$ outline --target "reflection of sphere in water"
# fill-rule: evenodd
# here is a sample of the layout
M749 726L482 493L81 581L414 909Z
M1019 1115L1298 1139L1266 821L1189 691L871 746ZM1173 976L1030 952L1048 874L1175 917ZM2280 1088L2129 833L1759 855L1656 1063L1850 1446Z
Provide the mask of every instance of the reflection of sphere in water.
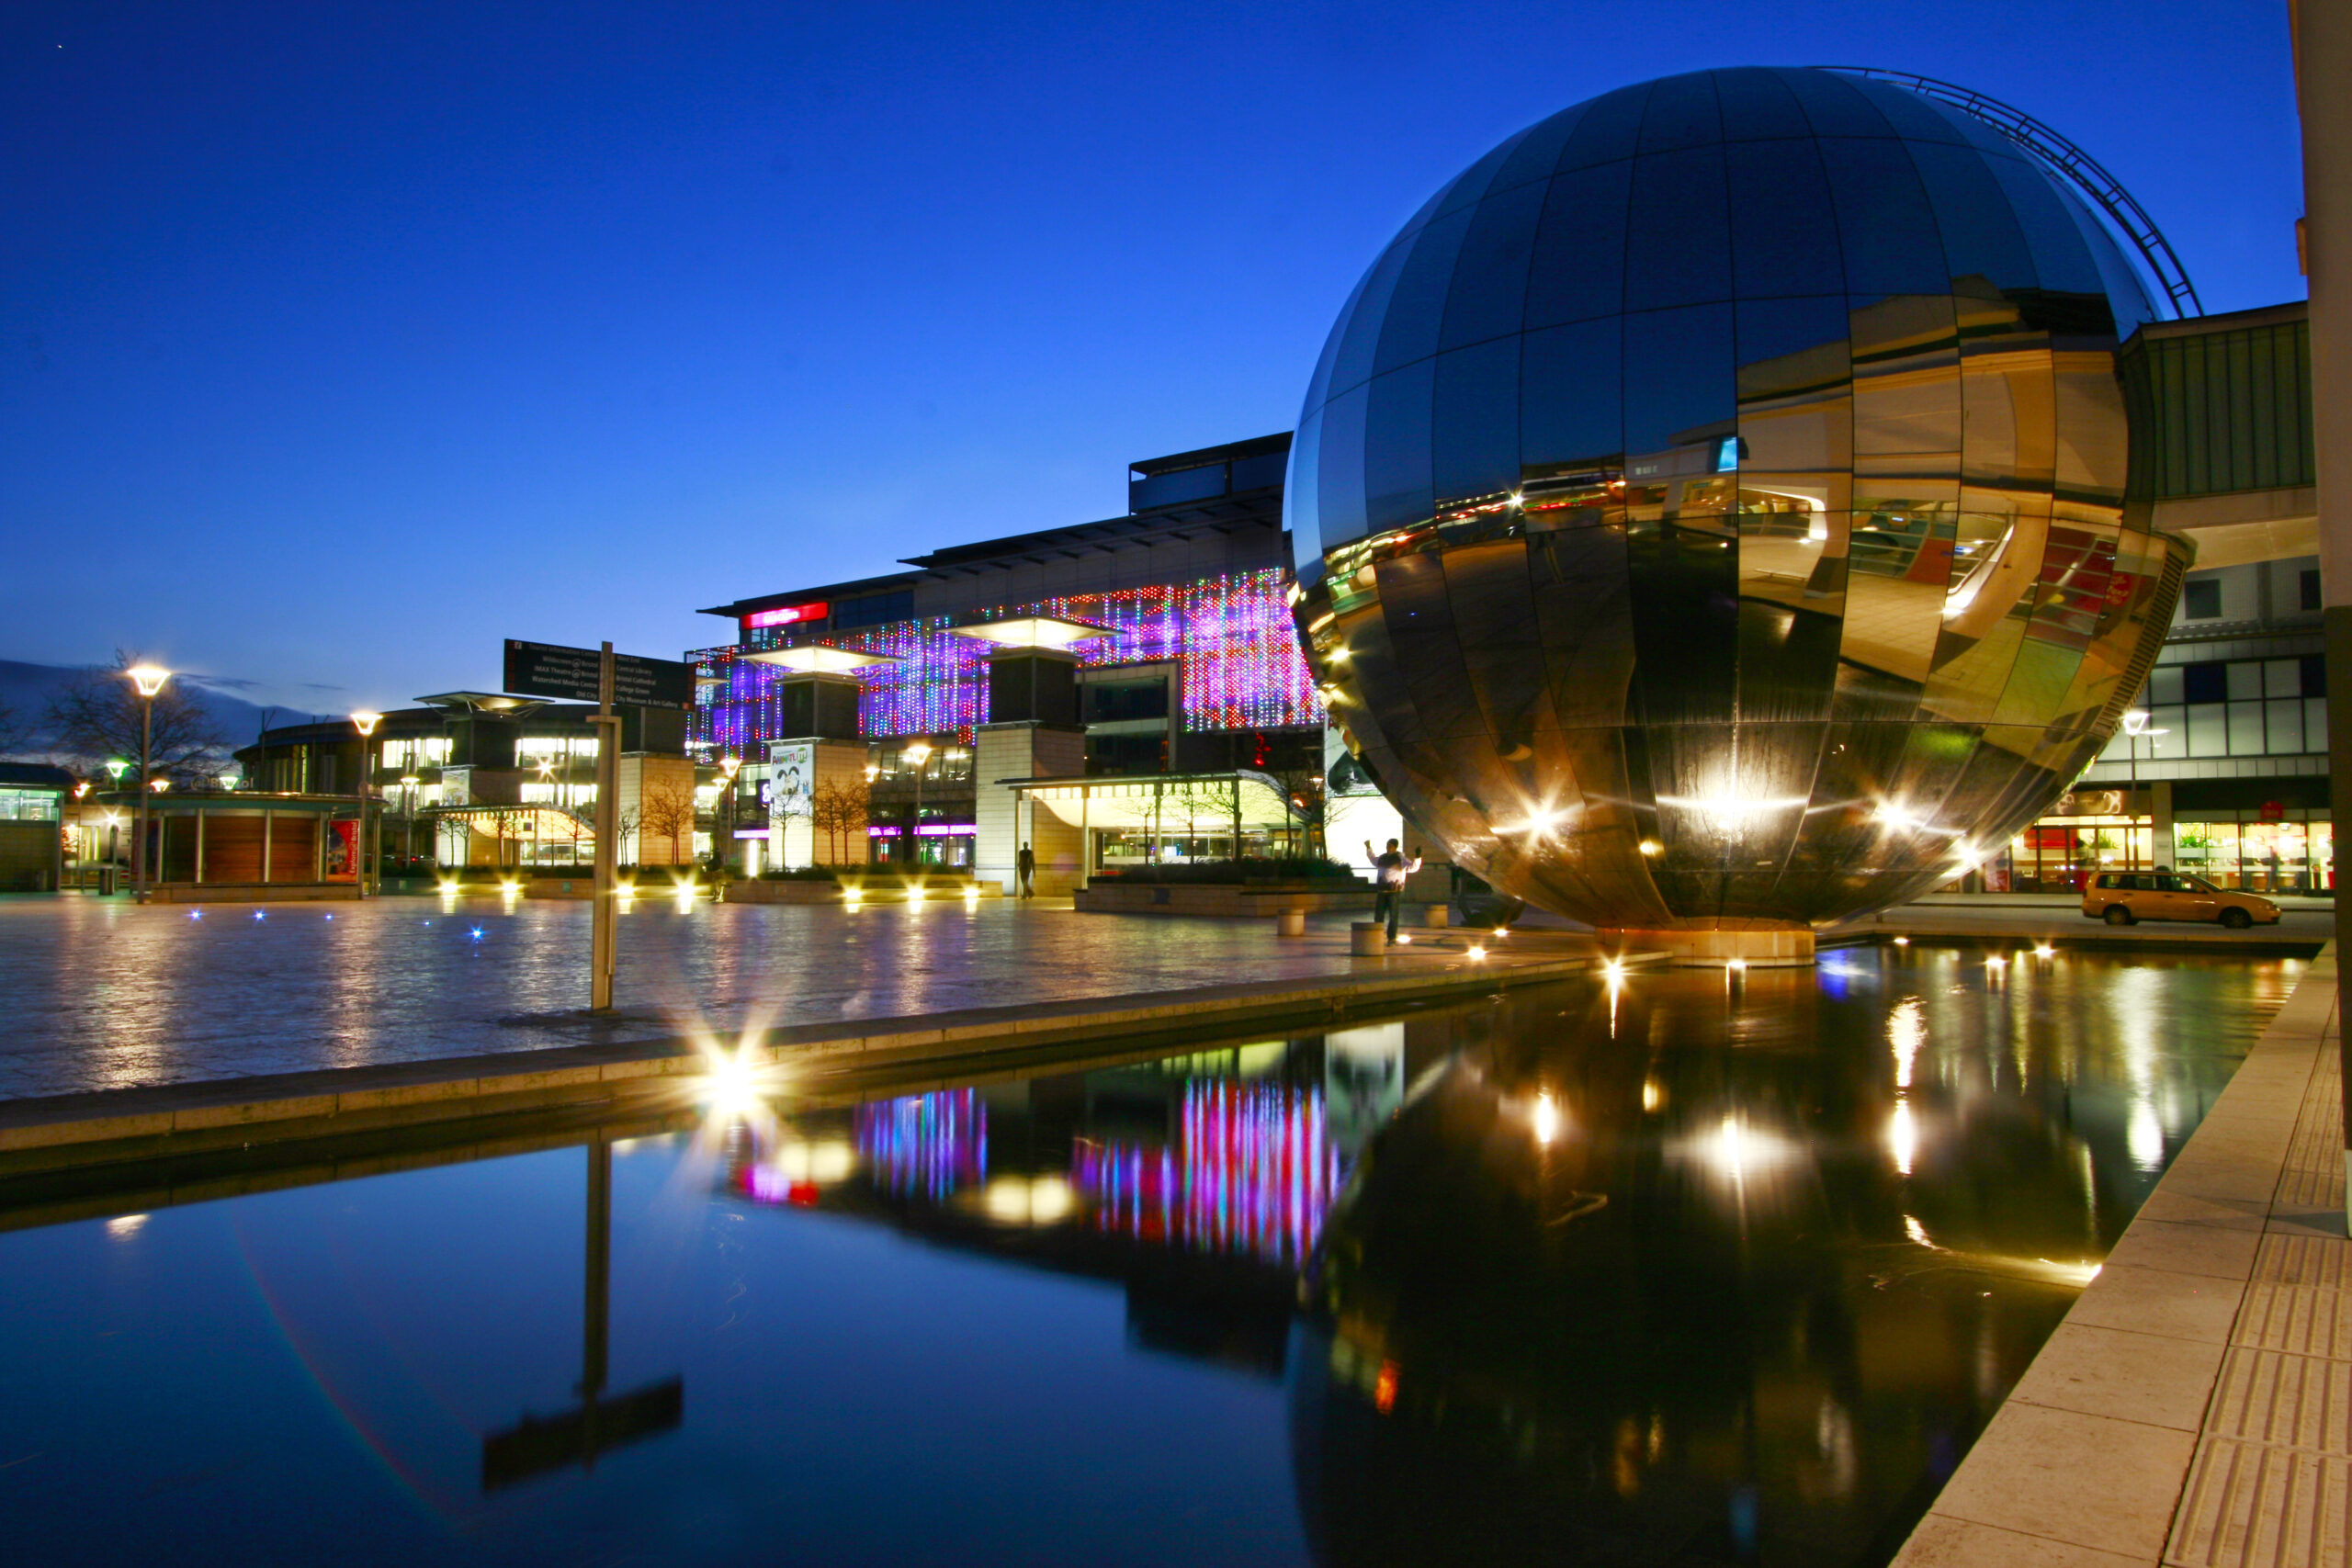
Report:
M1532 1138L1520 1093L1502 1091L1487 1071L1457 1059L1412 1100L1370 1148L1346 1198L1332 1214L1288 1355L1294 1462L1303 1517L1322 1564L1666 1561L1665 1547L1711 1537L1722 1501L1664 1473L1626 1488L1618 1427L1649 1403L1687 1401L1692 1379L1661 1377L1619 1333L1634 1306L1608 1282L1617 1253L1581 1247L1600 1212L1572 1147L1547 1156Z
M1440 192L1372 266L1332 332L1304 405L1286 497L1303 560L1298 620L1334 716L1395 805L1498 890L1600 925L1826 921L1893 903L1941 881L2035 818L2109 740L2168 623L2187 549L2124 513L2125 421L2112 350L2153 309L2117 246L2067 190L1998 131L1905 88L1815 70L1704 72L1614 91L1508 140Z

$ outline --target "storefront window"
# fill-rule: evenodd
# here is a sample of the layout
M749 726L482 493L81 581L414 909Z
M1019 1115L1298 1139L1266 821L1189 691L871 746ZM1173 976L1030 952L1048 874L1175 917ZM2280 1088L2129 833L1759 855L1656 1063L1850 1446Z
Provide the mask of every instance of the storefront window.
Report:
M2078 890L2083 874L2099 869L2144 869L2152 864L2153 832L2148 818L2045 818L2012 840L2008 856L2010 890L2020 892L2069 892Z
M2314 892L2333 889L2332 825L2325 814L2293 810L2274 820L2262 820L2260 813L2241 813L2232 818L2177 822L2174 832L2180 870L2197 873L2222 887L2254 892Z

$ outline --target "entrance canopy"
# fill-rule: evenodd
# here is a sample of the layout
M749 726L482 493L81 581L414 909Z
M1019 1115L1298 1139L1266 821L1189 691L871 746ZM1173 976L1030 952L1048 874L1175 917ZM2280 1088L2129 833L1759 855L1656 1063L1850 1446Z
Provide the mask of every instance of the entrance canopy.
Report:
M1180 832L1190 827L1207 831L1229 829L1238 817L1243 831L1278 831L1296 825L1283 791L1272 778L1251 770L1210 773L1041 778L997 781L1069 823L1097 829Z

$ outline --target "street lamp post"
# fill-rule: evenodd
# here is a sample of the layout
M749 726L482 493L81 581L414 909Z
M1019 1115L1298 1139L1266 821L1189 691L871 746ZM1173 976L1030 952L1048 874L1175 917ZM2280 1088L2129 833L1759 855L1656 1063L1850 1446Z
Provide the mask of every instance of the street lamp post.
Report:
M921 864L922 775L933 750L928 739L920 739L903 749L904 754L914 765L913 813L910 829L910 863L919 868Z
M737 784L742 762L740 756L728 756L719 763L724 778L723 801L714 851L713 883L723 883L727 874L733 836Z
M359 710L349 716L360 738L355 792L358 809L353 844L353 870L356 897L363 899L367 897L368 819L368 783L372 770L369 763L369 741L383 715L368 710Z
M124 671L125 676L132 681L141 699L141 727L139 769L139 806L133 851L134 895L137 900L144 903L147 894L147 832L152 753L152 717L153 702L170 678L171 672L156 665L142 663Z
M2130 768L2130 785L2132 802L2132 813L2136 818L2138 810L2137 750L2141 736L2152 738L2170 732L2165 729L2149 728L2152 714L2146 709L2132 709L2123 716L2123 725L2128 736ZM2154 863L2153 835L2153 814L2151 814L2151 852L2148 862L2152 867Z
M2146 709L2132 709L2125 714L2123 721L2128 739L2132 813L2135 819L2138 812L2137 752L2139 738L2145 729L2151 716ZM2152 842L2150 863L2154 862Z
M416 792L422 779L417 774L402 774L400 780L403 789L403 875L413 874L413 831L416 803Z

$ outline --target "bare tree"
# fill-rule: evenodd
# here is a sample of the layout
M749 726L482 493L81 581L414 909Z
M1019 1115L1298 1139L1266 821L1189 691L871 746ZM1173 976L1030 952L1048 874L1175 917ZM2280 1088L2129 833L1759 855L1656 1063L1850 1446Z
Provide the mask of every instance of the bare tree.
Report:
M570 863L576 866L579 863L579 847L583 838L593 837L593 829L580 815L576 809L560 809L560 829L570 847Z
M28 738L26 728L18 710L11 705L0 701L0 757L12 756L24 747Z
M1328 784L1319 765L1280 765L1261 769L1280 787L1287 815L1295 827L1291 853L1317 859L1329 854L1323 833L1328 813Z
M640 805L640 818L645 833L668 839L671 846L669 864L678 864L685 858L682 852L682 841L692 830L697 817L693 791L673 784L659 784L643 790Z
M87 668L50 697L46 717L62 752L93 771L109 758L135 761L141 754L143 702L126 672L137 660L133 655L119 649L112 666ZM153 697L149 748L151 772L184 784L200 775L216 774L228 743L212 716L184 682L173 681Z
M811 835L824 834L828 848L827 863L836 865L848 863L847 846L867 828L867 807L862 792L852 790L834 781L820 784L810 797Z
M1198 839L1200 822L1204 818L1214 826L1233 823L1237 816L1238 779L1183 778L1166 787L1162 809L1183 822L1187 840ZM1240 856L1239 833L1235 830L1232 858L1238 861Z

